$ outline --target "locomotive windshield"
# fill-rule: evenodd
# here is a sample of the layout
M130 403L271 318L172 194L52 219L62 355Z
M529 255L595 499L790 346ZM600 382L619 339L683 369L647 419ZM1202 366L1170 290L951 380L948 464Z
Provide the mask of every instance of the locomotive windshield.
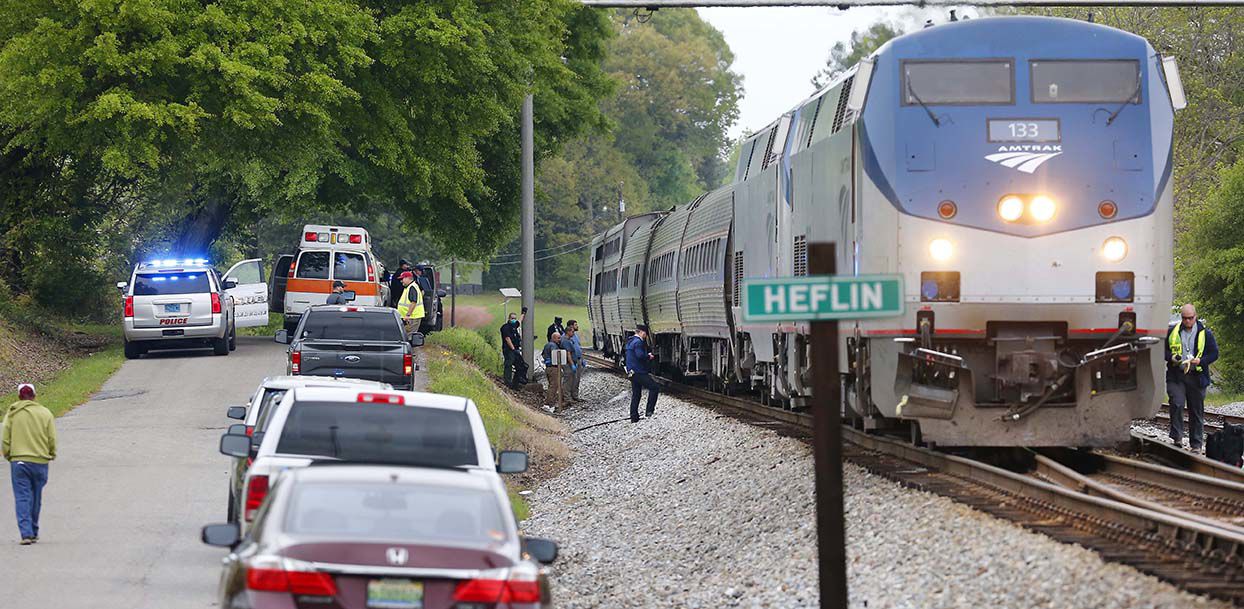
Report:
M1135 60L1114 60L1096 61L1074 60L1054 61L1043 60L1030 62L1032 86L1032 102L1037 103L1140 103L1140 82L1139 63Z
M1012 62L1008 60L986 60L982 61L904 61L903 66L903 105L916 105L922 102L927 105L948 104L1011 104L1014 100Z

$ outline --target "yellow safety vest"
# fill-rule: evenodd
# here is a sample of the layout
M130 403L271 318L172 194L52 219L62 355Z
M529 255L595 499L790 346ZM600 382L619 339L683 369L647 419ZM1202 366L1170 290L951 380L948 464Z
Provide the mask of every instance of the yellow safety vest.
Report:
M416 280L407 287L404 287L402 293L398 306L399 315L403 318L409 317L420 318L424 317L423 293ZM417 294L416 300L412 303L410 296L410 288L414 288ZM409 313L413 303L413 315Z
M1176 324L1174 328L1168 333L1168 343L1172 356L1172 362L1182 361L1182 342L1179 334L1183 324ZM1205 347L1205 329L1201 328L1197 331L1196 340L1196 349L1195 358L1202 358ZM1195 372L1202 372L1202 367L1196 365Z

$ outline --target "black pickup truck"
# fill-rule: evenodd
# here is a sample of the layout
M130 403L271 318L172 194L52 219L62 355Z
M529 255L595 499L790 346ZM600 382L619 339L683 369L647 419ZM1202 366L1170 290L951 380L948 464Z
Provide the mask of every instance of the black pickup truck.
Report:
M278 331L275 339L278 343L289 344L287 375L311 375L369 380L390 383L394 388L410 390L413 386L414 360L413 348L423 345L423 334L415 333L407 337L396 311L389 307L322 305L309 308L292 334L284 330Z

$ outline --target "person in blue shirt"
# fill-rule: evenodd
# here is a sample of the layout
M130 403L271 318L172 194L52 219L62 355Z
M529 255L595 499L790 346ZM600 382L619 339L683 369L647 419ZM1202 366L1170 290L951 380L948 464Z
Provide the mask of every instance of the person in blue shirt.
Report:
M582 401L579 397L579 386L584 372L582 347L580 343L577 320L570 320L565 327L565 333L561 339L560 347L569 353L569 365L563 368L563 381L562 386L565 393L572 401Z
M647 388L649 392L645 415L648 419L653 415L659 392L659 385L651 376L651 362L656 358L649 350L647 343L648 329L647 325L639 324L636 328L636 333L628 338L624 350L626 371L631 380L631 392L630 415L631 423L639 422L638 407L643 388Z

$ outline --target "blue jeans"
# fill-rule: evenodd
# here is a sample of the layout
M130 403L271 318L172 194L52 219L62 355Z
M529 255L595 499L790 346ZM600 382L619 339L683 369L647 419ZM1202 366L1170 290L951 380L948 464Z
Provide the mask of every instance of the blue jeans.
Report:
M39 520L42 491L47 482L49 468L47 464L13 461L11 465L11 480L15 501L15 508L18 525L22 539L38 537L39 533Z

